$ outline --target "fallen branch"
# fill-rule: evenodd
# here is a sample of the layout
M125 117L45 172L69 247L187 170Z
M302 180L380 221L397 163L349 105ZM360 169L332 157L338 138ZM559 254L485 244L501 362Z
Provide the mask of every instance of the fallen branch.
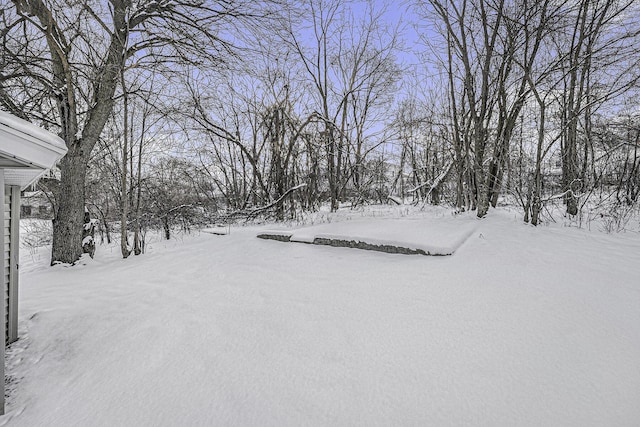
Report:
M452 161L441 174L435 178L427 194L428 195L444 180L450 171L453 165ZM409 193L412 193L417 191L426 186L429 185L429 181L419 185L414 188L406 191Z
M265 206L254 209L249 212L250 216L254 216L273 207L281 204L284 199L288 197L292 193L297 190L303 188L308 184L304 183L293 187L289 189L281 196L273 202Z
M184 208L189 208L193 207L193 204L181 204L181 205L173 207L163 214L157 217L159 218L163 218L168 216L174 212L178 210L180 210Z
M553 195L545 199L541 199L541 202L545 203L556 199L562 198L568 195L571 195L577 199L579 199L583 197L586 193L583 193L577 194L570 189L569 189L564 192L559 194Z
M279 206L289 195L295 191L308 186L304 183L293 187L289 189L276 200L264 206L260 207L250 210L241 210L232 212L226 215L228 219L229 218L240 217L252 218L276 206Z
M422 209L426 205L428 198L431 194L444 180L447 177L451 170L453 166L454 162L452 161L440 175L435 178L433 183L426 194L425 194L422 205Z

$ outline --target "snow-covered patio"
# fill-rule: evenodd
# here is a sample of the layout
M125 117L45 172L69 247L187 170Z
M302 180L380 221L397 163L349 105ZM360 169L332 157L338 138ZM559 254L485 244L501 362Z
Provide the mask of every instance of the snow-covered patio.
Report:
M1 426L186 426L381 425L566 426L639 425L640 419L640 239L637 234L609 235L557 226L533 228L522 224L519 216L495 211L481 222L469 216L441 219L474 229L467 241L450 257L406 256L323 246L288 244L254 238L261 228L233 228L228 236L203 234L174 241L156 241L144 256L122 261L117 248L98 248L97 259L73 268L47 267L48 259L22 251L21 339L10 348L7 372L14 385ZM345 223L331 223L324 232L337 235Z
M447 217L437 217L391 218L379 217L359 218L341 222L327 223L291 229L283 228L259 231L258 237L262 238L299 243L305 243L364 248L383 252L431 255L451 255L468 239L478 224L475 218L469 216L455 217L451 215Z

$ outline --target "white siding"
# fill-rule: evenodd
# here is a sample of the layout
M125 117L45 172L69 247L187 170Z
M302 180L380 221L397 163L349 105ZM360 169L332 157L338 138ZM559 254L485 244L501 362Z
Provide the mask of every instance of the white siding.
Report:
M9 314L11 267L10 254L11 232L11 191L9 186L5 186L3 210L4 211L3 230L3 267L2 275L4 286L4 303L5 309L4 313L5 333L5 337L7 344L9 341Z
M16 186L5 186L4 199L4 213L5 213L3 230L4 240L4 258L3 276L5 287L5 338L7 344L17 340L18 300L18 259L19 237L19 215L20 189Z
M4 414L4 406L5 380L4 382L5 374L4 364L5 358L5 347L1 345L1 349L0 353L2 358L0 365L0 379L2 379L2 387L0 387L0 414ZM6 281L2 283L5 295L5 304L0 304L0 318L5 318L6 314L6 305L8 301L7 294L8 285ZM0 201L5 202L4 170L0 169ZM4 341L6 342L6 327L4 328L0 328L0 343ZM5 229L0 234L0 247L5 247L4 241L5 241ZM0 270L4 271L6 263L5 260L6 253L4 257L0 257ZM4 223L5 209L1 209L0 220Z

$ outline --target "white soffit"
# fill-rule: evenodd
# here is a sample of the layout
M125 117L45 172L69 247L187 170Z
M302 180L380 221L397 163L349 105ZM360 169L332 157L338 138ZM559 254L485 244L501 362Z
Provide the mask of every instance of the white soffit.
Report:
M31 183L35 181L39 176L43 174L46 170L42 169L28 168L22 168L18 169L4 169L4 185L15 185L19 186L23 188L27 186Z
M0 165L6 165L0 168L4 169L5 181L6 185L17 185L24 187L31 183L46 170L53 167L57 161L65 155L67 150L63 140L55 135L19 118L0 110Z

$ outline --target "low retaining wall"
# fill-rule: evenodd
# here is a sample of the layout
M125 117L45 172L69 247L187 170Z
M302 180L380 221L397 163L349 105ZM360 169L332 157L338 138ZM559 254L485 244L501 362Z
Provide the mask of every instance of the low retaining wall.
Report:
M368 243L363 241L350 240L333 238L319 237L315 237L312 242L302 242L294 241L297 243L304 243L318 245L323 245L335 247L343 247L397 254L435 256L447 256L452 253L433 253L419 249L409 248L400 246L383 244L385 245ZM287 242L291 242L292 234L263 233L256 236L257 238Z

